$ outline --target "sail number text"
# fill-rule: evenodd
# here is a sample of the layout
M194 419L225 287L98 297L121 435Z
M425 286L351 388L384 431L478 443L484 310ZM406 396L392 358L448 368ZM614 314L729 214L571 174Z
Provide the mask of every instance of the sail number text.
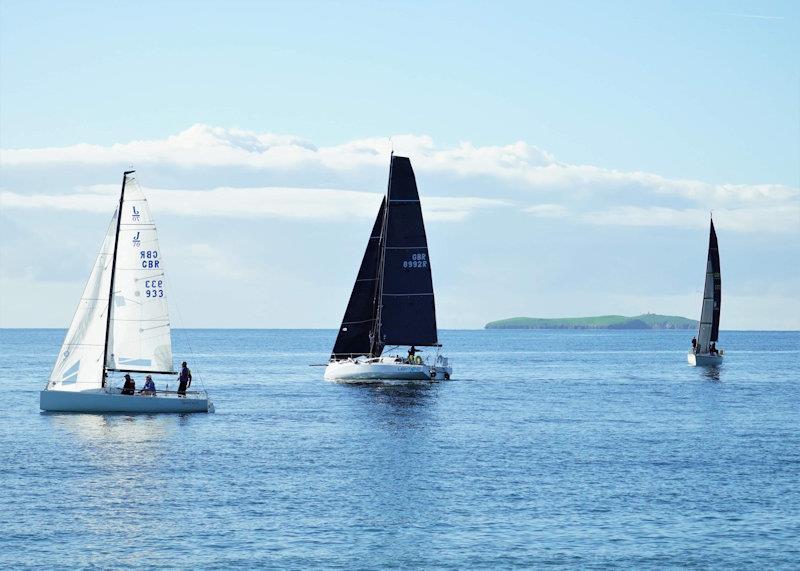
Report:
M427 253L416 253L412 255L411 260L403 260L403 268L428 268Z
M141 267L147 269L159 268L158 252L155 250L146 250L140 252Z
M148 298L164 298L163 284L163 280L159 279L157 280L145 280L145 296Z

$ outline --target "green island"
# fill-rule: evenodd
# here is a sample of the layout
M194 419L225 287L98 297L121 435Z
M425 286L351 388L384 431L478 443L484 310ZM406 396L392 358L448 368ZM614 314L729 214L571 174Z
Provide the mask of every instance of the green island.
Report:
M650 313L631 317L617 315L571 318L540 318L518 317L489 322L485 325L485 329L679 329L683 330L697 328L698 321L678 316L669 316Z

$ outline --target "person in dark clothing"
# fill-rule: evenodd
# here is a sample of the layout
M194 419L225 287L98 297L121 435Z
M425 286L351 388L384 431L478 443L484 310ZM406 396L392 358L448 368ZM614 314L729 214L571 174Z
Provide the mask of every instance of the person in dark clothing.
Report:
M692 350L696 353L697 349L697 341L696 337L693 337L691 342L692 346Z
M417 352L416 348L413 346L411 346L408 351L408 358L407 362L410 363L414 363L415 361L415 356Z
M192 378L191 372L186 363L185 360L182 364L182 368L178 379L179 383L178 392L179 396L184 396L185 398L186 390L191 386Z
M718 352L715 345L715 342L712 342L710 345L709 349L709 353L713 355L719 354L718 353Z
M121 394L126 395L133 395L135 392L135 382L129 374L125 374L124 379L125 377L125 382L121 392Z

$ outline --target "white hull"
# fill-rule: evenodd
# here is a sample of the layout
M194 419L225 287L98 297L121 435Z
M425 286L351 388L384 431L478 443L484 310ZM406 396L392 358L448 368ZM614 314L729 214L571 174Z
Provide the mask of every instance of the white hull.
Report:
M687 360L690 365L695 366L718 366L723 363L723 355L699 354L695 354L690 351L687 355Z
M149 395L125 395L106 391L101 389L93 391L70 391L44 390L40 392L40 408L45 411L58 412L103 413L179 413L214 412L213 404L205 395L196 393L185 397L174 395L153 396Z
M331 362L326 368L324 376L326 380L348 383L378 383L386 381L428 381L449 379L452 373L452 368L447 364L441 364L434 366L425 363L419 364L410 364L391 358L382 358L377 360L359 361L351 360Z

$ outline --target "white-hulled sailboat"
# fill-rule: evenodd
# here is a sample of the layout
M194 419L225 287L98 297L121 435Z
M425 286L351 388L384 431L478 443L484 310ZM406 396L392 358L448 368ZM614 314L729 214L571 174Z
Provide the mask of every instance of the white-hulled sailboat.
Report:
M132 171L125 171L123 179L118 208L113 215L86 286L46 387L40 394L40 409L47 411L76 412L179 413L212 411L213 407L206 392L188 391L185 396L173 392L158 390L153 394L124 394L110 383L109 373L169 374L174 376L170 325L165 285L164 268L156 229L145 197Z
M392 381L412 381L449 379L452 372L448 359L440 354L435 312L435 303L427 241L415 176L409 159L392 155L387 191L378 213L325 374L327 380L361 383ZM436 347L435 355L421 356L410 350L407 356L383 356L386 346Z
M699 328L693 347L687 355L688 362L694 366L715 366L721 364L723 359L723 350L716 348L719 334L719 329L721 302L721 286L720 261L717 238L712 218L710 225L710 231L704 291Z

